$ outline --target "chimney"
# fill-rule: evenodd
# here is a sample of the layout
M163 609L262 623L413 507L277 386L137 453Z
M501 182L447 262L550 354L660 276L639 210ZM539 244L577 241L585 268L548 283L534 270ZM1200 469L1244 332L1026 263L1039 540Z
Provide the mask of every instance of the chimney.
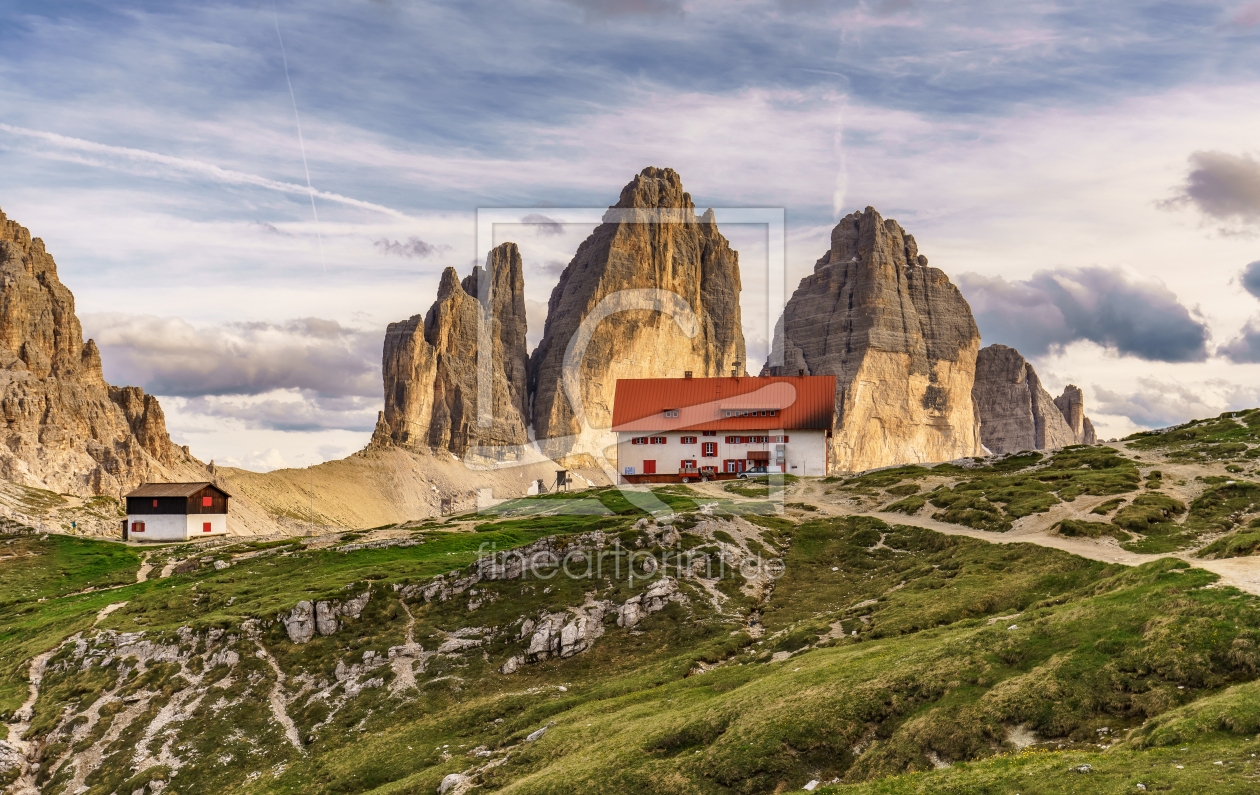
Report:
M692 379L693 377L693 371L689 370L688 370L684 372L684 378L687 379Z

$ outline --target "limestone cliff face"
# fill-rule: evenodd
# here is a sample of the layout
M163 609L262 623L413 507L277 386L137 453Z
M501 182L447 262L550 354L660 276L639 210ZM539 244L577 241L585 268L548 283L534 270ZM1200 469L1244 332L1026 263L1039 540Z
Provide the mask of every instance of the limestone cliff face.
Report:
M1097 444L1096 436L1092 423L1084 414L1084 402L1082 389L1070 383L1064 390L1063 394L1053 400L1062 414L1073 434L1073 444Z
M1077 437L1053 399L1043 388L1034 369L1017 350L1003 345L992 345L980 350L977 359L975 382L972 395L981 419L981 437L985 447L995 454L1060 447L1076 443Z
M0 450L0 477L26 485L85 496L116 496L148 479L169 479L167 469L185 456L170 442L158 400L135 387L113 388L104 382L100 354L92 339L84 343L81 326L75 314L73 294L58 280L56 265L41 241L0 212L0 408L6 420Z
M413 450L444 449L462 457L472 448L504 448L526 444L528 359L521 256L515 243L506 243L490 251L485 268L477 267L461 284L453 268L445 269L436 301L427 314L388 325L383 352L384 406L370 448L395 446ZM489 425L480 424L478 414L478 378L479 290L484 279L490 279L493 290L489 314L489 341L492 345L490 393L492 419Z
M546 453L554 458L602 449L611 420L615 384L618 378L681 377L688 370L698 378L745 371L746 359L739 302L740 284L738 256L718 230L711 210L699 216L677 173L670 169L646 168L623 189L619 201L604 215L604 222L582 243L551 294L544 335L530 362L535 433ZM566 355L574 363L568 381L580 400L586 423L581 422L563 385Z
M832 470L846 472L911 462L933 462L983 454L972 392L980 336L967 302L942 271L927 266L927 258L919 254L914 238L871 208L845 217L833 230L831 248L816 263L813 274L803 279L787 305L775 335L776 350L783 350L783 365L766 365L762 375L833 375L837 376L836 417L831 456Z

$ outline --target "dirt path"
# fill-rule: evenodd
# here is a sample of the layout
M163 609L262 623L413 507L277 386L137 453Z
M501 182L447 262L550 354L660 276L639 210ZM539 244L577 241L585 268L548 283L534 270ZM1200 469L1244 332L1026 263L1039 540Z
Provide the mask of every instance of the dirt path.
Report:
M1070 538L1050 534L1049 529L1063 519L1102 519L1089 516L1090 511L1099 504L1120 495L1078 497L1075 501L1058 503L1045 513L1035 514L1016 520L1011 531L1001 533L985 531L939 521L928 517L859 509L855 506L833 503L821 483L802 480L788 487L785 501L795 501L807 496L820 509L819 513L830 516L863 515L878 518L888 523L919 526L949 535L961 535L999 544L1031 543L1103 562L1134 566L1166 557L1174 557L1221 576L1221 583L1260 596L1260 557L1205 560L1192 557L1190 551L1162 554L1143 554L1126 551L1113 539ZM1203 468L1157 462L1142 462L1146 466L1162 470L1169 485L1184 479L1187 485L1176 489L1164 489L1165 493L1173 492L1179 499L1192 498L1203 489L1194 487L1194 477L1203 472ZM693 489L707 497L741 501L740 496L724 491L722 482L691 483Z
M273 715L277 721L284 728L286 737L300 753L304 750L295 724L287 713L287 707L284 697L283 687L286 677L275 659L259 641L255 641L256 646L277 677L276 682L269 695L269 702Z
M153 569L153 565L148 561L152 552L146 552L143 556L141 565L137 573L137 583L141 583L147 581L149 574Z

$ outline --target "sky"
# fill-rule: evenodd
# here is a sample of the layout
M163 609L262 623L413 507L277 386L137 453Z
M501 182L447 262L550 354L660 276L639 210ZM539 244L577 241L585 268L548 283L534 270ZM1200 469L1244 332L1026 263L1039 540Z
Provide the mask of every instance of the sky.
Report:
M740 253L750 370L767 354L770 320L762 284L783 277L791 290L828 248L831 227L844 215L871 205L915 235L920 250L958 285L974 310L984 341L1018 347L1055 395L1070 382L1083 388L1088 413L1104 439L1260 403L1260 2L927 2L923 0L538 0L530 2L335 0L171 3L9 1L0 10L0 209L44 240L76 302L85 332L101 347L106 379L159 394L173 439L204 460L263 470L340 458L364 447L383 402L379 355L386 325L429 310L445 266L464 275L487 254L474 225L478 208L519 208L524 223L496 226L494 243L513 239L523 250L530 344L538 342L550 290L591 225L546 223L548 208L606 208L644 166L673 167L700 208L715 207L719 227ZM784 208L787 274L768 275L765 228L722 223L722 207Z

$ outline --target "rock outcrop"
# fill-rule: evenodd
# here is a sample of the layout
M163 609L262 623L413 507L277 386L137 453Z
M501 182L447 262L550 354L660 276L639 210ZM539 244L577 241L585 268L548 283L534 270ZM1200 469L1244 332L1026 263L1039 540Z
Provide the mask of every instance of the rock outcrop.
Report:
M168 469L186 458L185 452L171 443L157 399L136 387L111 387L104 380L99 352L93 340L84 341L72 294L59 280L55 261L46 251L43 242L0 212L0 405L6 425L0 450L0 477L22 484L81 496L106 495L115 497L147 480L170 479Z
M1017 350L998 343L979 350L972 396L981 420L981 436L984 446L994 454L1061 447L1076 443L1076 436L1054 401L1042 386L1034 369Z
M1082 389L1070 383L1064 390L1063 394L1053 400L1055 404L1063 415L1073 435L1073 443L1080 444L1097 444L1096 435L1091 421L1084 414L1084 402Z
M615 384L619 378L682 377L686 370L701 378L744 371L746 360L739 301L740 283L738 256L719 232L711 210L697 217L692 199L673 170L648 167L622 190L619 201L605 215L602 224L582 243L551 294L543 337L531 360L534 432L547 455L554 458L601 450L608 444ZM565 393L566 369L573 396Z
M426 314L388 325L382 358L385 404L369 447L380 448L394 446L413 450L446 449L461 457L472 448L509 450L527 443L528 407L527 390L528 358L521 255L515 243L505 243L489 252L485 268L478 267L461 283L452 267L442 274L437 300ZM483 288L487 288L489 340L493 348L490 365L490 422L483 425L478 415L479 323Z
M868 206L864 212L848 215L833 229L831 249L819 259L811 275L803 279L787 305L775 335L774 351L782 351L782 363L768 362L761 375L834 375L838 381L831 458L832 471L849 472L903 463L940 461L983 454L972 392L980 336L968 304L943 271L929 267L912 236Z

